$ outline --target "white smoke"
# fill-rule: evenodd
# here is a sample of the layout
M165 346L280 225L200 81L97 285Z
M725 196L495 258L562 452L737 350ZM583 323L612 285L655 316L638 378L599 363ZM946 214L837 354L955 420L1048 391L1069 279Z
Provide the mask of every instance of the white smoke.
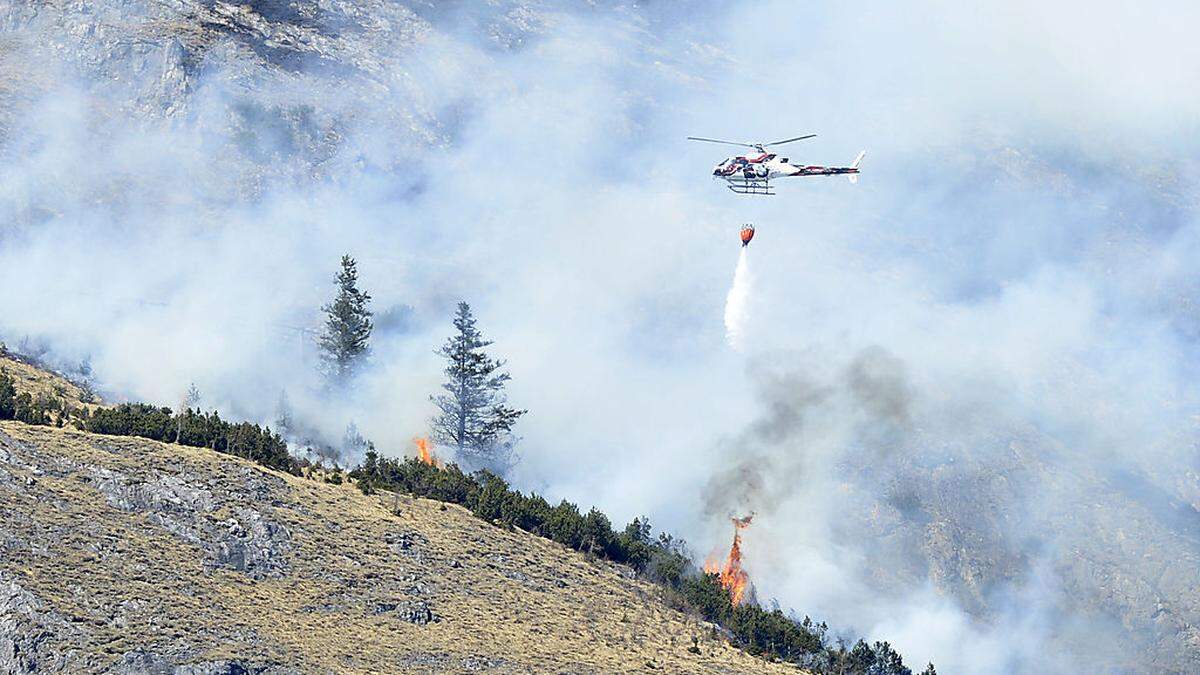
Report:
M724 315L724 321L727 343L733 348L739 351L743 349L748 316L748 307L753 281L748 261L748 247L743 246L740 251L732 284L727 294Z
M447 335L454 302L467 298L513 374L512 403L526 408L518 486L599 507L621 523L643 513L697 544L728 544L725 513L702 519L696 492L733 455L719 442L768 409L786 423L814 399L810 425L760 449L778 470L774 513L762 513L747 544L747 567L763 595L860 633L894 640L913 666L931 658L947 672L1082 671L1044 666L1042 624L1095 634L1094 614L1055 602L1030 631L1012 613L983 611L968 598L935 597L972 570L901 568L904 538L891 525L919 526L922 504L961 494L976 477L1021 478L1001 462L1019 455L1034 475L1062 476L1054 499L1036 482L1023 497L985 480L979 508L956 515L965 553L1012 540L1021 556L997 568L1009 575L977 590L989 608L1025 607L1020 587L1053 597L1024 561L1046 555L1085 591L1110 575L1074 553L1105 531L1076 516L1097 511L1071 496L1072 476L1102 477L1118 462L1140 469L1120 485L1131 504L1166 504L1119 546L1136 563L1144 555L1196 548L1143 545L1148 526L1172 522L1172 499L1200 504L1194 451L1199 322L1195 309L1199 242L1194 125L1200 106L1191 84L1200 61L1194 3L1012 2L845 5L788 2L649 4L533 20L513 52L495 47L493 30L426 31L413 49L352 42L382 26L405 26L404 3L371 3L369 31L329 30L354 49L346 59L379 55L366 80L338 68L260 69L261 47L231 34L181 53L170 44L123 70L116 55L155 49L151 37L192 19L167 15L130 43L132 3L100 1L110 18L58 22L52 12L80 3L0 3L0 25L23 39L0 46L0 339L41 339L64 361L87 360L110 392L170 404L193 382L223 414L269 421L284 390L300 418L321 415L334 438L352 421L381 448L399 452L426 421L441 367L429 352ZM341 253L355 254L377 310L410 317L381 333L354 399L332 402L313 394L311 338ZM723 153L682 139L689 134L756 141L812 131L819 139L786 147L793 161L843 164L864 146L874 157L864 182L786 180L772 200L739 198L704 176ZM756 249L757 289L728 289L727 240L696 224L749 219L788 225L787 233ZM1173 626L1200 625L1195 593L1175 574L1156 577L1173 610L1158 616L1167 645L1193 639ZM123 112L147 107L186 65L197 75L164 101L181 111L166 124ZM730 333L743 350L774 355L751 377L724 342ZM909 490L881 460L937 476ZM455 3L468 20L504 3ZM1100 524L1125 525L1130 511L1113 509ZM878 479L849 482L848 461ZM24 14L42 12L46 31L36 35ZM891 565L904 572L870 585L874 573ZM724 294L728 301L724 335L714 313ZM756 380L782 389L756 399ZM212 3L144 3L155 10ZM73 42L94 35L94 54ZM1156 633L1148 618L1131 632ZM1027 543L1043 530L1056 541ZM327 156L326 138L344 140Z

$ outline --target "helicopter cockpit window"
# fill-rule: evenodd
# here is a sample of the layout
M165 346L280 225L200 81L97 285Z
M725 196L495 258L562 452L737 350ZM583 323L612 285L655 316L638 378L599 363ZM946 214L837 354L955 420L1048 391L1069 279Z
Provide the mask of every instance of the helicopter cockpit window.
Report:
M782 158L780 161L783 163L789 163L789 158Z

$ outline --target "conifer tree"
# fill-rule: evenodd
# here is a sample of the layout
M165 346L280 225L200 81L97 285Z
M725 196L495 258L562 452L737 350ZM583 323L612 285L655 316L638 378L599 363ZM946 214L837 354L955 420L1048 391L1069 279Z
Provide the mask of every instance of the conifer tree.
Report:
M351 421L347 426L344 433L342 441L341 450L342 456L353 458L361 454L369 446L369 441L361 434L355 422Z
M333 301L322 308L326 315L325 330L318 340L324 372L329 384L335 386L345 384L355 373L369 354L369 340L373 328L372 313L367 307L371 297L357 287L358 278L355 259L345 254L341 261L341 271L336 275L337 295Z
M294 415L290 401L285 390L281 389L277 405L275 424L278 432L285 438L289 439L293 436L295 429Z
M459 302L454 320L455 332L437 352L448 361L444 371L448 380L441 386L445 393L429 397L439 411L431 420L432 438L439 444L456 448L462 457L473 460L502 475L515 463L513 448L516 440L512 433L513 425L527 411L508 407L504 388L511 376L502 370L505 361L490 358L483 350L493 342L484 339L466 302Z
M0 369L0 419L14 419L16 412L16 404L15 402L17 394L14 381L7 373L5 369Z
M202 399L196 384L192 382L182 397L178 406L176 423L177 424L175 441L179 442L183 435L183 428L187 413L194 409L199 413L199 405Z

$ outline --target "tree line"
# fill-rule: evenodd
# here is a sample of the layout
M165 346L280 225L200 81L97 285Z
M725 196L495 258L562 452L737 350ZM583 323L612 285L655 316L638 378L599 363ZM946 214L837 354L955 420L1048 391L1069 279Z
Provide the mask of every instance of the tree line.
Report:
M157 407L142 403L128 403L106 408L98 408L84 419L82 429L93 433L122 436L133 436L194 447L205 447L221 453L238 456L268 467L299 475L300 463L289 454L287 442L270 428L246 422L231 422L222 420L216 411L205 413L189 408L174 414L169 407Z
M104 435L129 436L196 447L206 447L218 452L239 456L265 466L299 475L301 464L289 453L287 443L270 429L246 422L227 422L216 411L205 413L188 408L177 414L168 407L160 407L142 403L129 403L97 408L91 412L85 407L73 408L62 398L32 395L28 392L17 393L14 379L0 368L0 420L14 420L34 425L63 427L69 423L78 429Z

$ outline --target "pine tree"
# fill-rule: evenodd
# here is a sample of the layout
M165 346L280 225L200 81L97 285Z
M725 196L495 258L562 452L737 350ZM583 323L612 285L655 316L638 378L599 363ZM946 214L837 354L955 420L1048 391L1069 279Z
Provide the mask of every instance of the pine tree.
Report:
M182 437L184 421L188 412L194 409L198 412L198 408L202 398L200 392L193 381L187 390L180 400L176 423L176 443Z
M342 456L347 457L352 459L360 454L368 447L369 443L367 439L359 431L355 422L351 421L347 426L344 433L342 441L341 450Z
M281 389L277 405L275 424L278 432L285 438L289 439L293 436L295 429L294 415L290 401L285 390Z
M490 358L482 350L493 343L484 339L466 302L459 302L454 321L456 331L437 352L448 361L444 371L448 379L441 387L446 393L429 397L440 411L431 419L432 437L438 444L455 447L462 457L477 461L499 474L505 473L515 462L512 429L517 420L528 411L508 407L504 388L511 375L502 371L503 361Z
M338 293L334 301L321 309L326 313L325 330L318 340L325 374L330 385L342 385L348 381L369 354L369 340L373 328L372 313L367 307L371 297L357 288L358 278L355 259L345 254L341 261L341 270L336 277Z
M16 412L16 405L15 401L17 394L15 387L15 381L8 375L6 370L0 369L0 419L14 419Z

